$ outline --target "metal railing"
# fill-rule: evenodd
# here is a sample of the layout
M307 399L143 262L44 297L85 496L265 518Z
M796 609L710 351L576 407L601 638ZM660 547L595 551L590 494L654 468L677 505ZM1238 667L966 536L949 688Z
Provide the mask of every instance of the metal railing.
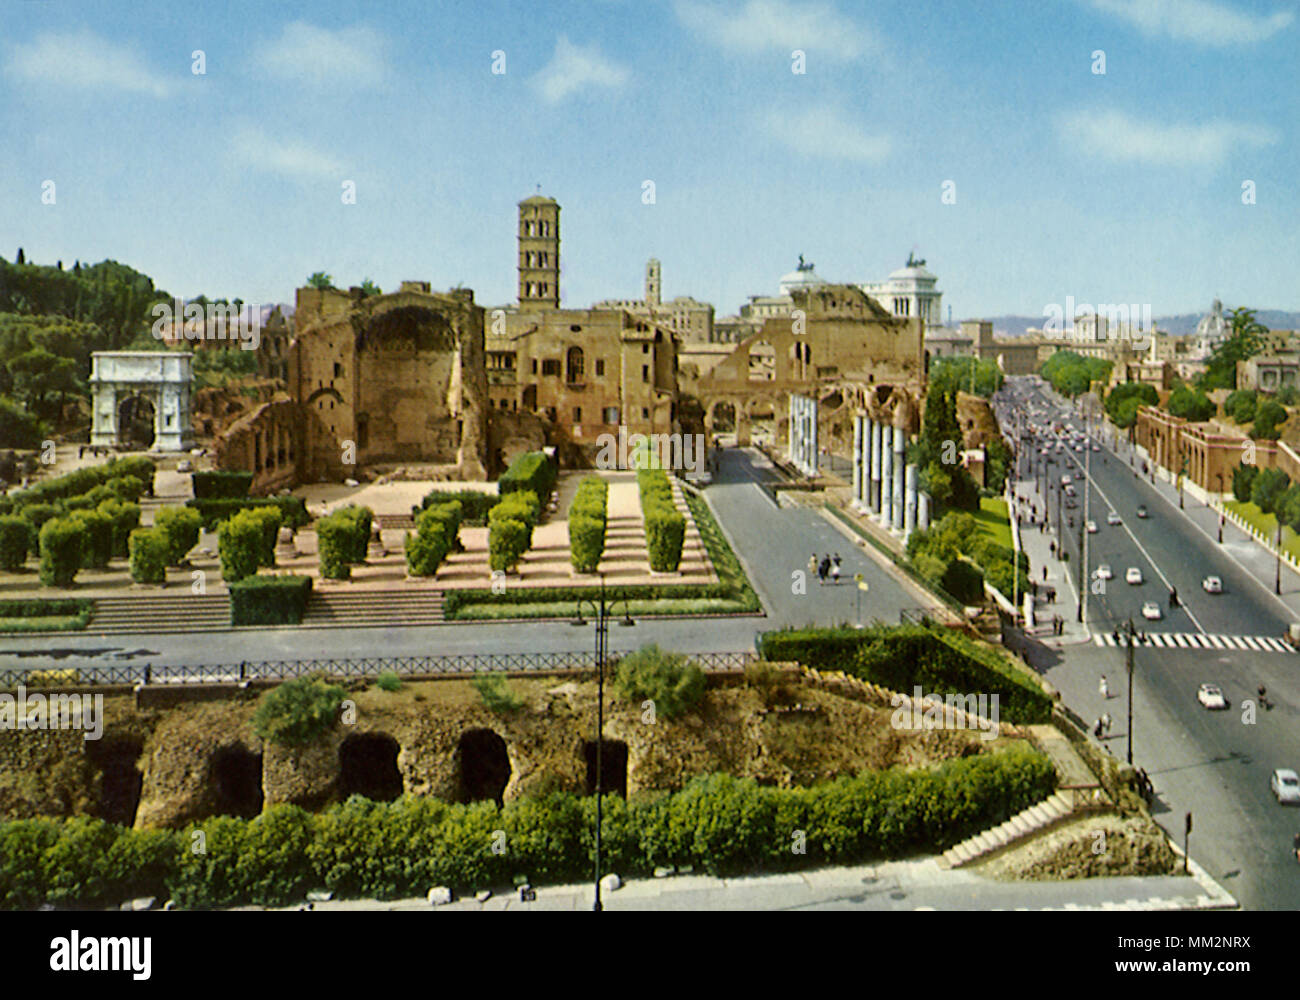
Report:
M343 678L378 676L385 671L405 675L465 674L487 672L526 673L548 671L574 671L594 669L596 662L594 650L569 652L488 653L255 661L219 664L163 665L138 664L71 668L37 668L0 670L0 688L23 686L43 688L156 684L236 683L246 681L286 680L314 673ZM755 651L713 651L684 654L708 673L742 672L746 665L761 659ZM634 650L611 652L608 665ZM39 675L34 685L29 678L32 674Z

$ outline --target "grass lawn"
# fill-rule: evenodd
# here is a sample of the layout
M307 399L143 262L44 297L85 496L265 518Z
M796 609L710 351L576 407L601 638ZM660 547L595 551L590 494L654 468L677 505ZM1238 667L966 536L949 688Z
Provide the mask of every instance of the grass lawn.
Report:
M1270 541L1276 541L1277 521L1275 515L1263 513L1254 503L1235 501L1225 502L1225 508L1239 516L1249 524L1263 532ZM1286 553L1300 561L1300 538L1291 528L1283 526L1283 548Z
M0 617L0 633L47 632L80 630L86 628L87 622L77 615L51 615L49 616L15 617Z
M981 533L988 535L997 543L1009 549L1014 547L1010 525L1007 501L1001 498L985 497L980 499L980 511L974 515Z

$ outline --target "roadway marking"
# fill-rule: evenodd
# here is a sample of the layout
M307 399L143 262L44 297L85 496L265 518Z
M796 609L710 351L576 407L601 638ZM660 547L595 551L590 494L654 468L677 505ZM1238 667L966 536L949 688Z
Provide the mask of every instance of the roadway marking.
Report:
M1182 633L1146 633L1145 638L1135 642L1136 646L1164 648L1217 649L1236 649L1259 652L1296 653L1295 649L1281 639L1267 636L1246 636ZM1114 632L1098 632L1091 637L1096 647L1126 647L1128 638L1122 634L1117 638Z

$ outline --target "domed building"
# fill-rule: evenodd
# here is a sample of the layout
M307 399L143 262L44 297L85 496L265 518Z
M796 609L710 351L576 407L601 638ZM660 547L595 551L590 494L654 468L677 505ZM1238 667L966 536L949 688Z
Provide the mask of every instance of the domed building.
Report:
M815 266L812 262L805 263L804 258L800 254L798 265L795 270L784 275L780 280L779 287L783 296L791 297L794 291L811 291L828 284L815 273Z
M885 281L864 283L857 286L863 291L875 299L895 316L906 318L919 317L926 327L942 325L941 306L942 293L937 290L937 276L927 270L923 259L919 260L910 254L905 266L892 272Z
M1212 304L1210 313L1201 318L1197 325L1195 342L1197 356L1201 358L1207 357L1230 337L1232 330L1230 320L1224 316L1222 302L1216 298Z

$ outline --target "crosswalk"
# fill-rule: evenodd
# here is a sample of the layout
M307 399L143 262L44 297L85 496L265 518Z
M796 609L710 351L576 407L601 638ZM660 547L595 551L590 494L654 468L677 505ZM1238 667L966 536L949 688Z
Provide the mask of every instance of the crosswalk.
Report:
M1220 635L1197 633L1147 633L1144 639L1138 638L1134 645L1152 647L1217 650L1292 653L1298 651L1279 637L1265 636ZM1096 646L1122 647L1127 645L1127 636L1120 634L1118 638L1112 633L1099 633L1093 635L1093 641Z

